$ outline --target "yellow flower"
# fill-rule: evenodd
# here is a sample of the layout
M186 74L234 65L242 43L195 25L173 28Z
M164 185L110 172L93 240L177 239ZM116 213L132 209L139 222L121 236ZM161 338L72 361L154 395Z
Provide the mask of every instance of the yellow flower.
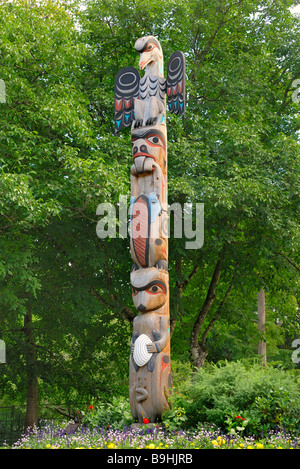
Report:
M243 443L240 443L239 447L242 448L245 446Z
M151 443L152 444L149 444L148 448L150 449L154 449L155 447L155 445Z
M48 444L47 443L46 448L50 448L50 444Z
M118 446L113 443L109 443L108 445L108 449L112 449L117 448L117 447Z
M215 446L218 446L218 441L214 440L212 440L212 444Z
M226 443L226 440L224 439L220 436L218 436L217 439L218 445L221 445Z
M277 449L284 449L282 447L278 447Z
M168 445L166 443L165 448L168 448L170 446Z
M251 446L247 446L247 449L253 449L253 447Z
M257 443L256 446L257 449L263 449L264 448L263 444L259 443Z

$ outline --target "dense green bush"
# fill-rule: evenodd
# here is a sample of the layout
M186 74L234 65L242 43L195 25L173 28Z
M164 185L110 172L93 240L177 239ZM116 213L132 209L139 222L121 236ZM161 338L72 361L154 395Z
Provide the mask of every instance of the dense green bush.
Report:
M184 364L174 361L173 366L173 372L174 384L171 408L163 414L163 421L167 429L172 431L176 428L191 429L207 424L214 425L226 433L243 435L266 436L269 431L285 430L291 434L299 436L300 432L300 376L297 372L286 370L272 366L263 367L259 364L247 363L247 361L231 362L220 362L216 364L207 364L196 373L193 373L189 364ZM109 402L95 401L84 414L84 424L90 428L103 427L115 429L130 425L133 421L130 410L128 399L123 397L118 397Z
M114 397L112 402L105 402L95 401L95 403L91 404L86 412L81 412L84 417L83 422L84 425L91 429L99 427L102 427L114 429L121 429L126 426L129 426L133 421L130 410L129 401L123 397Z
M188 425L193 428L200 422L212 422L225 431L243 431L248 434L260 435L271 430L284 429L292 433L300 433L300 378L296 373L269 366L265 368L257 364L249 364L242 362L224 362L216 365L208 365L192 375L181 388L182 395L186 396L186 404L181 404L185 407Z

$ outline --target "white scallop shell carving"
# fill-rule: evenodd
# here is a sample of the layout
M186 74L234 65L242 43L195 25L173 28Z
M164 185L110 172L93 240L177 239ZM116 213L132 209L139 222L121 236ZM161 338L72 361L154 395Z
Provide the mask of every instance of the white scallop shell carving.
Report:
M150 359L152 355L152 354L147 351L147 344L152 344L152 342L150 338L146 335L145 334L141 334L136 340L134 344L134 347L133 358L135 362L138 366L144 366Z

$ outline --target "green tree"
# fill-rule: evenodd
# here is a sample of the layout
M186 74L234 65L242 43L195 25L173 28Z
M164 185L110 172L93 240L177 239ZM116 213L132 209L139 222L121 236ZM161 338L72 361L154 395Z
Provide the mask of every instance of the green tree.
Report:
M1 104L0 157L1 183L0 219L1 241L1 336L7 345L7 363L1 371L1 395L16 401L27 401L26 428L37 422L39 391L41 400L49 395L49 389L56 390L67 400L83 399L102 388L104 393L113 392L105 388L105 373L114 375L113 357L118 354L112 345L115 332L113 309L127 310L121 306L121 269L117 266L112 284L107 278L114 260L110 260L96 235L94 220L97 205L102 201L114 200L125 185L125 167L109 159L114 147L104 154L97 144L96 125L89 111L89 101L82 89L82 71L88 47L79 40L79 32L76 26L76 12L61 2L44 1L38 4L29 1L4 3L0 13L3 26L1 44L1 76L6 84L6 104ZM122 336L114 339L122 343ZM113 332L107 337L108 330Z
M172 330L178 318L188 317L192 324L190 347L195 367L201 366L207 356L206 339L222 313L229 297L237 290L257 291L263 286L271 291L279 279L284 279L283 289L293 292L293 277L298 274L299 218L298 206L299 186L299 144L297 138L299 123L298 105L292 102L292 82L300 74L297 53L299 42L299 20L292 16L289 9L291 2L257 2L243 1L227 3L217 0L213 2L196 1L182 2L154 2L150 8L145 1L133 2L102 1L90 3L85 13L87 24L83 29L89 32L89 45L93 44L90 69L96 70L103 84L101 95L112 88L112 78L121 66L136 64L137 58L133 54L133 41L142 34L157 34L164 50L166 61L172 51L179 49L185 51L187 68L187 113L183 122L168 116L169 154L169 202L200 202L205 204L205 245L199 252L188 252L184 247L185 240L170 240L170 268L172 292ZM98 117L112 126L111 119L114 107L98 106ZM113 71L110 82L103 78L108 68ZM115 52L113 56L104 53L112 44Z

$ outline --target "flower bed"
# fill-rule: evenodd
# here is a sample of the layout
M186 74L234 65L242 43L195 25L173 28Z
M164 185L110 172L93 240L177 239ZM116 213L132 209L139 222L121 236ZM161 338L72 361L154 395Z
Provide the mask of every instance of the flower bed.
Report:
M13 445L11 449L121 449L148 449L152 450L191 449L195 450L200 449L300 449L300 438L293 439L288 435L283 432L276 433L271 431L268 436L260 440L256 440L251 437L242 437L238 435L222 435L219 429L213 426L200 428L192 431L176 430L172 432L163 431L159 428L149 429L146 424L141 432L134 431L129 428L125 428L122 430L114 430L104 427L96 429L90 430L86 427L82 426L72 435L66 435L64 429L53 424L49 424L40 429L36 429L29 434L25 435Z

